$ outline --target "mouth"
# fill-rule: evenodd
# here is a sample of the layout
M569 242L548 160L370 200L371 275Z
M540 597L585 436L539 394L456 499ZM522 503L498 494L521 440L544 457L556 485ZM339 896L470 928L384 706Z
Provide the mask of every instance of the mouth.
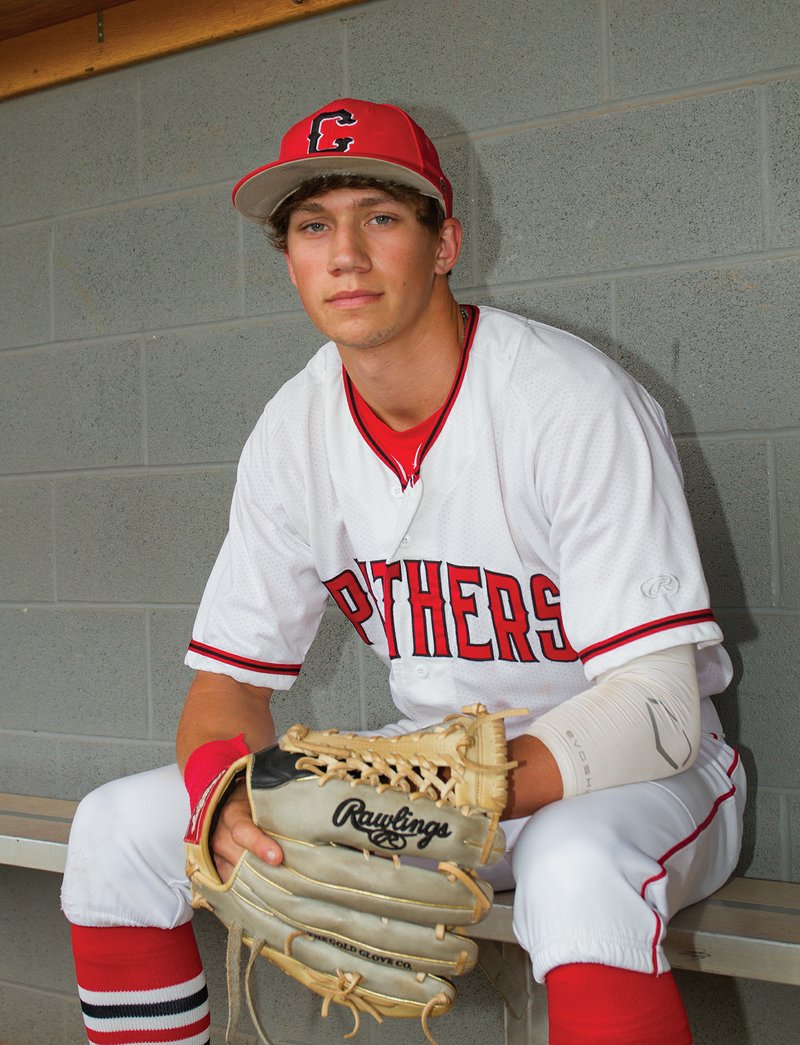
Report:
M327 299L327 303L335 308L344 309L355 308L371 304L377 301L382 295L378 292L361 289L354 290L343 290L338 292Z

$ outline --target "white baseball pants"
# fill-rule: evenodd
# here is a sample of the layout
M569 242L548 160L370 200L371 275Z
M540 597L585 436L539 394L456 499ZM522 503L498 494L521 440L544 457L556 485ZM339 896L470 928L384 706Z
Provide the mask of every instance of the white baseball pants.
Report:
M535 978L541 982L553 967L576 962L593 962L641 972L663 972L670 967L660 947L671 915L719 888L734 870L740 849L746 785L743 769L735 751L706 731L696 763L689 770L665 780L616 787L554 803L526 819L505 824L509 848L508 860L484 873L496 888L516 887L514 929L520 943L530 954ZM184 872L183 836L189 815L188 800L178 768L174 765L114 781L89 794L80 805L72 828L61 901L68 920L81 925L174 927L191 919L190 890Z

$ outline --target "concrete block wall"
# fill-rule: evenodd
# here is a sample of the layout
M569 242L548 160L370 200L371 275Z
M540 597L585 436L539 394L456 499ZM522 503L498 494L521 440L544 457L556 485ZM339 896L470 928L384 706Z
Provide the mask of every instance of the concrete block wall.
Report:
M735 682L717 705L748 766L752 791L741 871L753 875L800 880L800 773L795 752L800 719L800 345L800 24L796 0L570 0L374 0L339 12L0 104L0 779L0 789L77 798L104 780L171 760L175 722L190 677L181 662L198 598L223 534L238 452L265 401L319 344L283 272L282 260L229 206L230 187L241 174L272 158L287 125L332 97L349 94L397 102L410 110L434 137L453 182L468 245L452 281L460 300L505 306L574 330L619 360L663 403L676 436L716 610L736 666ZM0 868L0 1001L3 1045L82 1041L57 876ZM383 671L336 615L328 614L299 684L275 703L280 726L299 719L371 728L390 715ZM698 1043L788 1043L796 1040L797 993L788 987L681 975ZM263 969L259 991L277 1042L309 1045L336 1041L350 1026L340 1013L323 1023L306 993ZM456 1012L439 1025L442 1041L501 1042L503 1007L478 973L466 979ZM221 933L207 918L199 926L218 1024L225 1020ZM360 1041L409 1044L423 1036L405 1024L362 1030Z

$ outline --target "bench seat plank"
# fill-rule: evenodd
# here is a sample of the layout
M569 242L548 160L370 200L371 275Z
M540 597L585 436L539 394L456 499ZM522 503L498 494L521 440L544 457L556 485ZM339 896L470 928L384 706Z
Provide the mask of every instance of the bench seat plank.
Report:
M72 819L77 803L58 799L0 793L0 863L63 873L65 863L67 843Z
M49 821L41 817L33 818L22 816L0 814L0 863L51 871L64 871L66 856L66 846L69 834L70 826L68 821Z
M50 819L60 819L71 822L78 804L77 802L62 799L0 793L0 814L10 813L44 817Z
M667 956L674 967L800 985L800 889L790 883L742 879L736 879L703 902L678 913L671 922L665 945Z

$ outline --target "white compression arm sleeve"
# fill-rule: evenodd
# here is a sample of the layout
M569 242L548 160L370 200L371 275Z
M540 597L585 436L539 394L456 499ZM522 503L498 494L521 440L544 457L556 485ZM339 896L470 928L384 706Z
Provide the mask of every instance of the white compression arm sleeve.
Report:
M599 789L671 776L689 767L697 754L700 737L700 705L693 645L684 645L640 657L600 675L594 685L538 718L526 732L541 739L555 758L562 777L565 798Z

